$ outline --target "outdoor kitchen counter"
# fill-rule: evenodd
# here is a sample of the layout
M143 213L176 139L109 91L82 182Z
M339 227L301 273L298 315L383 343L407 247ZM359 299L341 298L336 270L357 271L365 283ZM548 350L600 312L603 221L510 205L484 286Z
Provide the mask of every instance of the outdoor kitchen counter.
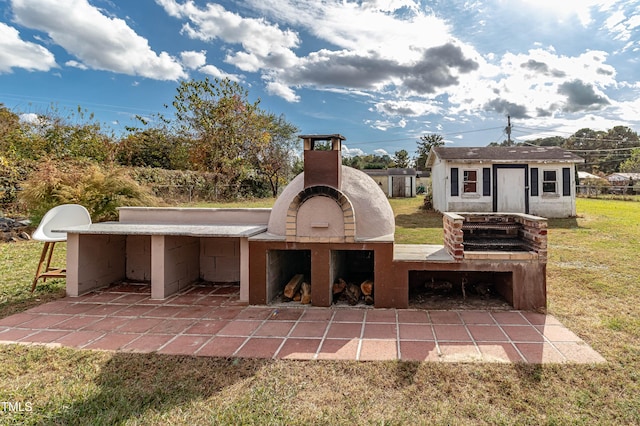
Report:
M240 301L248 301L249 237L265 232L267 228L266 224L149 224L114 222L102 222L83 226L69 227L54 230L67 233L67 296L77 296L122 280L151 280L151 298L163 299L181 290L199 279L209 276L211 281L218 281L217 277L225 277L219 281L240 281Z
M266 231L267 225L237 225L233 224L215 225L201 225L191 224L187 225L171 224L146 224L114 222L103 222L86 225L57 229L53 232L63 232L77 234L112 235L166 235L181 236L204 237L242 237L247 238Z

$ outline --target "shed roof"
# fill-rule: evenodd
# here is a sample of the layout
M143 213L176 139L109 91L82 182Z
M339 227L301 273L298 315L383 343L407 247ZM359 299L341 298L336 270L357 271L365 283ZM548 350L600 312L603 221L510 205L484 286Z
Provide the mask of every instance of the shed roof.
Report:
M387 169L362 169L363 172L370 176L415 176L417 173L415 169L411 168L391 168Z
M627 181L631 179L635 181L640 179L640 173L627 173L620 172L616 173L612 173L611 175L607 176L607 180L612 181Z
M499 147L492 146L488 147L434 147L429 154L427 165L432 165L436 156L443 160L465 162L472 162L481 161L518 163L533 162L546 162L550 161L559 162L582 163L584 159L568 151L558 147L535 147L531 146Z
M578 171L578 177L580 180L585 179L605 179L601 177L587 172L582 171Z

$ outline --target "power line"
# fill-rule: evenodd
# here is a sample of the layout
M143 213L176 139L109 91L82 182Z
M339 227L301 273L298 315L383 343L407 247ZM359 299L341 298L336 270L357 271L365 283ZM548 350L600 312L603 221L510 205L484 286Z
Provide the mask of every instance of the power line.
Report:
M531 130L541 130L558 133L563 133L571 135L565 139L573 138L586 141L592 141L615 142L623 142L619 139L603 138L593 138L589 137L575 136L575 133L557 131L552 129L535 128L523 126L517 126L519 127L512 130L527 134L532 134L517 130L520 128ZM562 137L564 136L552 135L550 137Z
M640 148L640 146L635 146L637 147L617 148L604 148L582 149L565 149L566 151L573 152L590 152L601 151L605 152L624 151L628 151Z
M348 142L345 144L349 146L358 145L370 144L385 143L406 141L412 141L418 139L414 137L412 138L392 139L386 140L366 141L364 142L360 141L352 142ZM436 132L431 132L431 134L439 134L443 136L453 136L463 134L482 132L487 131L499 129L503 129L503 127L494 127L490 128L472 130L453 132L446 132L442 133Z

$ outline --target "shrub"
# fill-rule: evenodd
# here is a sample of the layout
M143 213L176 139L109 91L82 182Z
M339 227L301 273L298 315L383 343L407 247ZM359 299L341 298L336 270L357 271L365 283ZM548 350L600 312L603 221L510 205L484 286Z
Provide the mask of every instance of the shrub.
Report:
M156 168L142 167L135 167L126 169L130 177L140 184L149 187L155 196L160 197L170 203L189 202L199 200L205 200L211 198L214 191L214 180L211 173L191 171L187 170L169 170Z
M85 206L91 215L93 221L117 220L117 207L124 206L150 206L162 204L161 200L153 196L149 190L139 185L119 167L107 167L79 160L62 162L49 160L41 163L38 170L31 174L25 184L25 188L20 197L26 205L34 223L38 223L46 212L53 207L61 204L76 203Z
M23 209L18 202L18 195L28 174L35 168L34 164L30 161L26 160L16 160L11 158L0 156L0 209L2 212L19 215L23 213Z
M0 156L0 209L4 210L11 204L17 200L17 191L18 193L20 179L19 178L20 174L18 168L3 157Z

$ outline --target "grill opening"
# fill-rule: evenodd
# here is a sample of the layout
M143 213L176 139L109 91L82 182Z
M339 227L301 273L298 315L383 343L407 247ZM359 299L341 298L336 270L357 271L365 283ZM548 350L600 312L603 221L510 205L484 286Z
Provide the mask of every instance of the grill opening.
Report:
M471 271L409 271L409 306L433 309L512 309L513 277L511 272Z
M374 250L332 250L330 260L330 270L331 286L340 279L344 280L347 284L351 283L359 287L364 281L369 280L374 281L374 295L375 293L374 266ZM342 294L335 294L333 301L335 303L347 303L346 295ZM364 294L359 298L358 303L364 303Z
M479 223L464 223L462 227L464 237L464 250L469 251L530 251L525 242L521 237L522 229L522 225L518 223L494 220L494 221Z
M304 275L304 280L311 284L311 250L267 250L267 300L271 303L282 301L284 288L291 278L299 274Z

